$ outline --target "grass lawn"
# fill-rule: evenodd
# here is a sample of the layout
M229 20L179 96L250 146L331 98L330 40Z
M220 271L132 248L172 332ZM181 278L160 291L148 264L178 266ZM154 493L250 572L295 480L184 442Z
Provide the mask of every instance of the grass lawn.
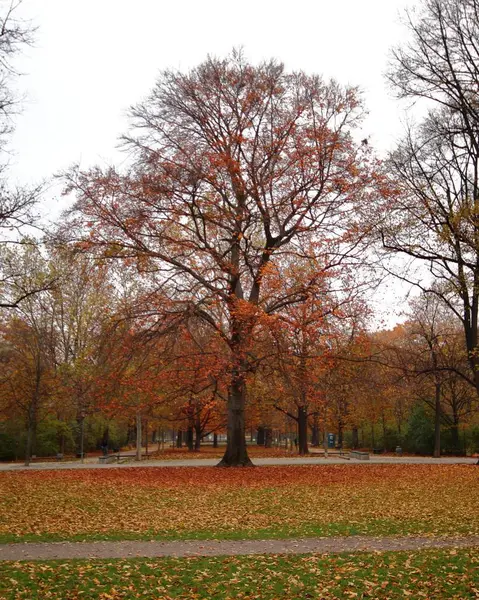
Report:
M301 555L293 556L267 555L244 557L141 559L96 561L60 561L24 563L0 563L0 596L1 600L34 599L70 600L87 599L115 600L142 598L164 600L175 598L188 599L296 599L363 598L390 599L403 598L456 599L479 598L479 548L464 550L435 550L373 554L346 554L333 556Z
M375 535L440 534L479 534L479 471L477 467L465 465L346 465L315 466L259 467L247 469L189 468L140 468L101 470L0 472L0 541L124 539L224 539L366 534Z

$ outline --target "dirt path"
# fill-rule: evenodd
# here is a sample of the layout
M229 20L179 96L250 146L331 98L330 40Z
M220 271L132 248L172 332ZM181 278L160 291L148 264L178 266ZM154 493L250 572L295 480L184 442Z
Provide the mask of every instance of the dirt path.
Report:
M8 561L95 558L105 559L120 558L175 556L173 557L269 554L282 554L358 552L413 550L432 548L458 548L479 546L479 535L456 537L369 537L363 536L295 539L285 540L193 541L174 541L170 542L150 541L87 542L31 543L0 544L0 560Z

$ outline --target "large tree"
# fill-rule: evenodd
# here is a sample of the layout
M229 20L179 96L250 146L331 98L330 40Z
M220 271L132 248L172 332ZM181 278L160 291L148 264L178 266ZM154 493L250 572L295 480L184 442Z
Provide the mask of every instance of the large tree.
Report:
M254 67L238 52L225 59L210 58L188 73L166 71L161 74L151 94L131 111L133 130L124 139L135 160L128 172L94 169L83 174L74 169L68 176L70 188L76 191L75 215L84 246L103 250L105 256L136 263L139 271L154 273L154 285L194 317L203 319L223 341L229 353L228 434L227 448L221 465L249 465L245 439L246 379L251 366L251 352L256 328L261 320L289 305L303 302L316 285L316 275L307 269L305 278L296 278L290 286L277 286L278 294L262 294L265 280L272 291L278 263L322 256L322 271L359 261L363 233L360 221L366 204L371 207L371 166L367 146L356 146L350 132L361 122L362 106L357 90L302 73L287 73L282 64L272 60Z
M24 48L32 43L35 30L32 25L19 17L19 10L22 0L0 0L0 308L15 308L26 298L49 287L49 283L45 282L42 288L28 286L24 288L18 288L18 275L11 264L9 251L3 252L4 247L18 240L18 231L25 235L25 230L38 225L38 216L36 207L42 186L30 188L12 185L9 180L8 171L11 154L7 149L14 126L14 118L21 109L21 100L15 88L19 73L15 67L15 58ZM14 280L16 285L10 285ZM31 238L29 243L34 243Z
M462 322L470 364L475 380L475 386L479 394L478 317L479 305L479 0L425 0L419 11L407 16L411 40L394 52L390 80L401 98L426 99L427 115L419 126L411 126L405 138L391 157L390 166L398 193L394 204L389 206L382 231L383 244L387 249L410 257L426 266L428 273L415 276L410 271L401 275L425 291L440 297Z

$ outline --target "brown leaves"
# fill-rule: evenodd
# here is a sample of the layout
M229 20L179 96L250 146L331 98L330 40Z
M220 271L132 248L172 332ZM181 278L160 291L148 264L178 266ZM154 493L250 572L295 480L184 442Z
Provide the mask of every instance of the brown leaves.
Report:
M180 468L142 468L5 473L0 473L0 537L7 540L30 538L130 538L153 537L167 538L208 537L290 537L298 535L449 533L479 533L479 489L476 470L470 466L388 465L332 465L324 466L258 467L254 469Z

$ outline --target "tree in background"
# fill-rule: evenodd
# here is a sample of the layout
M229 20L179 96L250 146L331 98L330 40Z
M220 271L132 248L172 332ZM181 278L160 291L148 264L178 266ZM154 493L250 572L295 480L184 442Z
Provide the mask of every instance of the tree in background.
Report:
M51 290L27 295L16 308L16 314L6 323L3 333L3 341L6 366L1 380L2 392L22 413L26 423L27 434L25 454L25 465L29 465L35 444L37 426L41 408L51 400L52 386L46 386L46 380L52 377L54 363L52 351L54 345L55 331L50 310ZM28 243L9 252L11 261L15 266L15 278L10 279L9 284L13 295L17 295L17 289L21 290L26 288L42 290L44 281L51 281L51 267L41 254L36 246Z
M11 253L2 251L5 246L18 241L17 234L32 233L24 230L38 225L38 216L35 211L41 190L41 186L30 189L12 186L8 178L8 169L10 157L8 150L8 144L13 128L13 119L21 108L21 102L14 89L15 81L19 75L14 65L15 57L22 52L23 48L32 44L35 31L30 23L20 20L17 16L21 1L2 1L0 3L0 168L0 243L2 252L0 252L0 308L9 309L17 307L23 299L50 286L52 282L44 281L41 287L20 286L17 277L15 285L8 285L16 274L10 261ZM33 244L34 240L30 238L29 243Z
M424 0L420 12L408 14L410 41L394 51L389 78L400 98L427 100L428 114L419 126L411 126L405 138L390 158L391 177L397 186L398 195L386 215L381 232L384 247L389 251L408 256L415 262L421 262L430 273L420 272L418 276L403 273L402 277L439 298L462 323L470 366L479 393L478 319L479 303L479 18L479 2L475 0Z

